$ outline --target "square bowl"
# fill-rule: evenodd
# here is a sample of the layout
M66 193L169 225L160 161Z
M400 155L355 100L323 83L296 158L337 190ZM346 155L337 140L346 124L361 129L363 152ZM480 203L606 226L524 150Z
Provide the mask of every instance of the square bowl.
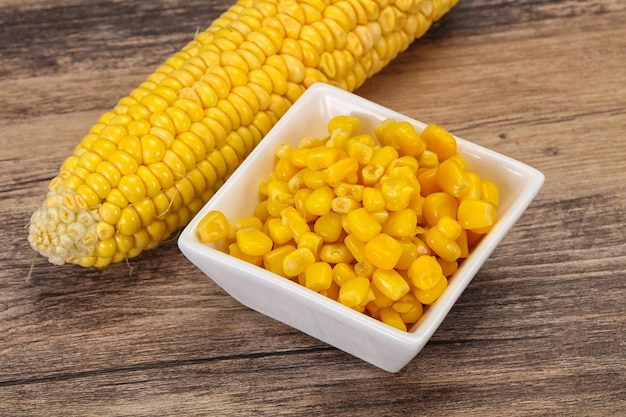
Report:
M252 215L258 200L257 191L261 180L274 170L274 151L279 144L289 143L297 146L303 137L326 137L328 120L337 115L351 115L360 118L360 130L372 134L375 125L387 118L411 122L419 133L427 125L353 94L325 84L313 84L293 105L180 234L178 246L186 257L231 296L244 305L389 372L397 372L416 356L428 341L487 258L525 210L543 185L545 175L532 167L457 137L457 150L465 159L470 170L495 183L501 192L497 223L472 251L449 281L448 287L437 301L425 309L423 316L406 332L399 330L315 292L290 280L231 256L211 244L202 243L195 234L198 223L210 210L222 211L230 221Z

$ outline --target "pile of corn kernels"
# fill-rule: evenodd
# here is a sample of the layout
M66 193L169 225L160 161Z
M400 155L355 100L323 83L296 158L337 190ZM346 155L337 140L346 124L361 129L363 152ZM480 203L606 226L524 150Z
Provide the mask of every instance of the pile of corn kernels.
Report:
M419 134L409 122L386 119L374 128L374 136L359 132L359 118L344 115L334 117L328 124L329 137L323 138L304 138L298 146L282 145L277 148L274 171L259 185L261 200L248 218L228 219L219 211L209 212L198 225L197 233L202 242L225 241L231 255L266 269L394 327L405 331L421 317L425 307L436 301L448 286L448 280L477 243L496 223L499 191L495 183L483 179L468 169L452 135L438 125L429 125Z

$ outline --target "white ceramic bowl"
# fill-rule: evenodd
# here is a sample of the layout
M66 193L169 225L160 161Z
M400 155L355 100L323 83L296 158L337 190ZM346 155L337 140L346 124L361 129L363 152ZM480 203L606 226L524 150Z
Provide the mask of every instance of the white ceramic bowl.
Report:
M182 232L177 243L184 255L230 295L244 305L288 325L389 372L397 372L409 362L425 345L479 269L501 240L522 214L540 189L544 180L543 174L535 169L505 156L458 138L458 151L465 157L468 167L483 178L494 181L500 188L499 221L462 264L442 296L426 310L422 318L407 332L400 331L275 274L235 258L198 240L195 230L199 221L211 210L219 210L232 220L252 214L257 201L257 191L260 180L273 170L275 148L282 143L297 144L304 136L325 137L327 123L334 115L347 114L359 117L362 131L373 132L373 127L385 118L410 121L420 132L426 125L355 95L325 84L315 84L304 93Z

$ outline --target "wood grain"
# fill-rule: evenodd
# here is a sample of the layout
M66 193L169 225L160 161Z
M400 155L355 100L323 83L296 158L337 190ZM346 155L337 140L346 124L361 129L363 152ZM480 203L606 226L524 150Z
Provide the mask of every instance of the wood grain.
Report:
M626 407L626 237L624 226L626 169L626 6L618 0L558 1L462 0L445 18L356 93L423 121L439 123L462 137L535 166L546 174L545 186L519 222L485 264L424 350L401 372L391 375L238 304L198 271L179 253L174 240L131 261L131 267L123 263L101 270L54 266L36 256L31 280L26 280L34 255L27 244L25 227L63 159L102 113L143 80L169 54L176 51L229 5L218 1L172 1L0 0L0 229L4 247L0 254L0 416L245 416L249 415L484 416L622 416Z

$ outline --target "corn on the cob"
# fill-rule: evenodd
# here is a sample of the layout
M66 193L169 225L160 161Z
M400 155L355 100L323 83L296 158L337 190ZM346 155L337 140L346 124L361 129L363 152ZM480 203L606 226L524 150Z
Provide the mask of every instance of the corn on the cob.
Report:
M58 174L51 182L44 203L31 217L28 239L32 247L55 264L72 263L87 267L100 267L139 255L143 250L155 248L178 228L184 226L302 93L315 82L324 82L352 91L384 67L450 9L459 0L285 0L240 0L178 52L169 58L109 112L103 114L62 165Z

